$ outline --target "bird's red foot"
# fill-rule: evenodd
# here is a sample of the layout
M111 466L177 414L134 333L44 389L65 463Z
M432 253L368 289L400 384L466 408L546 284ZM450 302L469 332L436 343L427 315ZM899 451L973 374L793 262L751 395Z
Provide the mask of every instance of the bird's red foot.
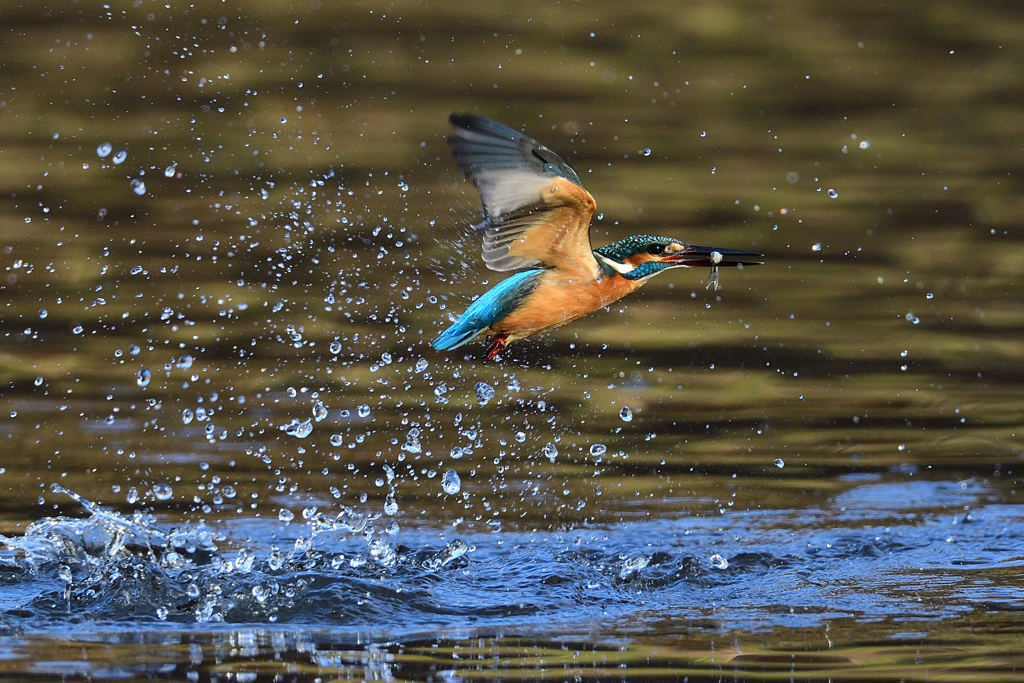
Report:
M502 334L494 337L488 337L488 345L486 349L486 360L491 361L503 350L506 344L508 334Z

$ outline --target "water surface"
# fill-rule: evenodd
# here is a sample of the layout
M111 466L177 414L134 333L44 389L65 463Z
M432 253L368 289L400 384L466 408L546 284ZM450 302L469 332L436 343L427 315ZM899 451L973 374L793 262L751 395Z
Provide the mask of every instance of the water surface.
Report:
M345 677L407 680L820 678L1000 680L1013 677L1021 662L1022 573L1020 483L1024 377L1022 333L1021 68L1024 27L1012 6L994 2L864 7L856 3L504 5L197 3L182 7L144 2L58 8L5 6L2 61L0 401L0 671L5 676L233 679ZM766 253L765 266L722 273L720 291L705 289L706 272L671 272L591 318L510 347L501 363L482 363L482 344L439 355L427 342L498 278L479 261L476 191L460 177L444 143L448 112L472 109L520 128L568 158L598 202L594 245L642 232Z

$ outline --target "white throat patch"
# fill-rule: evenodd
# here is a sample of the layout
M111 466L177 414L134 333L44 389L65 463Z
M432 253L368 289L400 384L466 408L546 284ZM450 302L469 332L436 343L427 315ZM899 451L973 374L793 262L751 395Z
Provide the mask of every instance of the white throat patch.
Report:
M621 274L627 274L633 271L635 267L629 264L620 263L608 258L601 254L597 253L595 255L605 264Z

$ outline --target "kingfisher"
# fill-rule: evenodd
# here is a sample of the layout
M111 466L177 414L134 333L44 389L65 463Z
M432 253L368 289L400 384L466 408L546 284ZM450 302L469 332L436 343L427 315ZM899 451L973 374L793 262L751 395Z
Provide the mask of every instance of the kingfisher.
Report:
M661 272L678 267L711 267L707 283L717 289L718 267L760 265L762 253L689 244L672 238L638 234L594 250L590 237L590 224L597 205L569 164L549 148L506 125L472 113L452 113L449 118L455 132L447 139L460 171L477 187L483 207L483 221L473 227L483 233L482 259L489 269L501 272L520 270L477 298L457 320L431 343L435 350L456 349L482 336L487 340L486 360L494 360L509 343L555 328L585 316L624 297Z

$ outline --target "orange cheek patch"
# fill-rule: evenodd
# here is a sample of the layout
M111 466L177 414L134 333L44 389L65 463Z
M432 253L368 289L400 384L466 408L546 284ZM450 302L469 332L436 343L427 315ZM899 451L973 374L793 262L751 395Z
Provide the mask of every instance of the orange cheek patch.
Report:
M634 268L650 261L658 260L658 258L652 255L645 253L640 253L626 259L626 263L634 267Z

